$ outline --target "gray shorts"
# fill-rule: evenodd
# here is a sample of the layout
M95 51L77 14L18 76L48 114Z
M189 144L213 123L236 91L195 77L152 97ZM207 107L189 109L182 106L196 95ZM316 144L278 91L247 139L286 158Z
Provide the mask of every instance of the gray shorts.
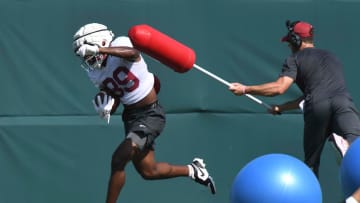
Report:
M124 123L125 131L125 135L126 139L131 139L133 143L137 145L140 150L147 149L154 150L155 140L160 134L163 130L165 125L166 120L164 111L162 107L157 101L151 104L144 107L132 109L124 109L122 115L122 119Z

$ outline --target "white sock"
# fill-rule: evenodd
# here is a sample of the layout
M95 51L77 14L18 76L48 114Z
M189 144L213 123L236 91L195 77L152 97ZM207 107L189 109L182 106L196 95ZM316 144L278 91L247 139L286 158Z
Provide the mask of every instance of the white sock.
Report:
M191 165L187 165L189 170L189 175L188 176L192 178L193 180L194 178L194 170L192 166Z
M346 199L346 203L358 203L358 202L354 197L350 196L350 197Z

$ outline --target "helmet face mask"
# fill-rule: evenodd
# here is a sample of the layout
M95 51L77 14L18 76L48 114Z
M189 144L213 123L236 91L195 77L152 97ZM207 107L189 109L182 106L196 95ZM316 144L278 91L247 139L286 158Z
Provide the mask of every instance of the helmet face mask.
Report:
M100 54L96 54L98 55L88 56L81 58L82 60L81 66L84 70L88 71L92 71L98 69L102 69L103 67L102 65L106 58L106 55Z
M83 26L74 34L73 39L73 50L76 52L83 44L95 45L99 47L109 47L111 42L114 38L114 34L104 25L97 23L91 23ZM97 54L93 56L85 56L84 58L80 57L83 61L81 65L85 70L89 71L102 68L102 65L106 58L106 55L102 54Z

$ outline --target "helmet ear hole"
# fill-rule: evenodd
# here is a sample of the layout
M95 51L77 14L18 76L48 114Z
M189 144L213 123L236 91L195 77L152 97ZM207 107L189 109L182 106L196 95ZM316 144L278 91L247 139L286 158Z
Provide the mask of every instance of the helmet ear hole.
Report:
M104 41L102 41L102 46L105 46L106 44L106 42Z

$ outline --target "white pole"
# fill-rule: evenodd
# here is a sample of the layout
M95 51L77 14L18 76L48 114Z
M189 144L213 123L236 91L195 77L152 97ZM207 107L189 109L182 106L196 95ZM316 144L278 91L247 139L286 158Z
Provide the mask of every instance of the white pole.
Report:
M193 64L194 68L195 68L209 76L222 83L228 86L228 88L231 84L223 79L208 71L201 67L196 64ZM246 96L259 104L260 104L264 106L268 109L271 109L272 107L266 103L265 103L257 98L249 94L245 94L245 96Z

